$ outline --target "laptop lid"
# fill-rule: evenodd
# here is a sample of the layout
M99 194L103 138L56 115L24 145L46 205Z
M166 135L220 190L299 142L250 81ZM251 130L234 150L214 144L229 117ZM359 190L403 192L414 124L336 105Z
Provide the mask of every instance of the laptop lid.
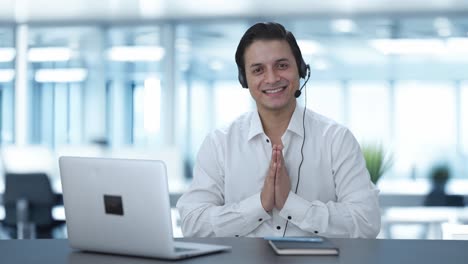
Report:
M232 247L227 246L177 242L173 241L169 196L165 164L161 161L72 157L60 157L59 162L69 243L71 247L83 250L158 258L179 259L228 250Z

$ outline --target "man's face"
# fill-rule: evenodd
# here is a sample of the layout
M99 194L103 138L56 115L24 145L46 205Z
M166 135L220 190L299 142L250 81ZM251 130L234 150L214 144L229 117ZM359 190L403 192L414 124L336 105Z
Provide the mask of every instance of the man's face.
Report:
M285 40L256 40L245 51L244 56L246 77L249 89L252 96L256 102L259 111L279 111L294 108L296 101L294 94L299 86L299 75L295 58L289 45Z

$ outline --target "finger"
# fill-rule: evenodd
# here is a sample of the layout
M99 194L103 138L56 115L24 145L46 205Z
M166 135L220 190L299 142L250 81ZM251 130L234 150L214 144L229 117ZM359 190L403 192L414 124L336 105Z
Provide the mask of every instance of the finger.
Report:
M276 168L275 163L273 160L270 165L269 170L268 176L271 177L276 173Z
M274 182L276 172L277 170L277 154L278 153L274 152L272 154L271 164L270 165L268 178L269 176L270 180L273 180Z
M277 164L276 167L276 171L275 169L276 173L276 177L274 178L282 176L280 174L280 172L282 167L282 163L281 160L277 159L280 160L275 164Z
M275 149L275 147L273 146L271 154L270 166L274 166L273 165L277 160L277 156L275 152L276 152Z
M275 158L274 149L271 154L270 167L272 167L274 162L276 161Z
M277 156L276 151L274 148L272 151L272 155L271 159L272 163L275 163L277 160Z
M278 149L276 152L276 162L279 163L283 163L282 158L282 151Z

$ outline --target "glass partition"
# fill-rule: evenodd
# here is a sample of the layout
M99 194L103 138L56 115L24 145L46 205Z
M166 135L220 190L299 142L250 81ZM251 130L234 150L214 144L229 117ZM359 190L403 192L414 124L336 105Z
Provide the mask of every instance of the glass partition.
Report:
M414 177L426 177L432 166L440 161L444 161L453 156L456 152L456 140L457 136L456 125L456 108L455 87L454 83L448 82L431 82L414 81L396 83L395 129L396 133L395 137L396 147L396 160L395 165L401 175L406 174L408 177L412 172Z
M16 55L14 37L14 31L13 27L0 27L0 145L14 143L14 92L15 70L15 57Z
M30 133L31 143L36 144L46 145L53 149L57 146L68 144L87 144L86 131L86 124L92 124L92 121L86 119L86 110L95 107L86 100L86 95L92 90L95 97L100 87L96 84L91 82L94 76L96 61L101 59L95 56L101 54L95 46L95 40L99 38L99 32L96 28L74 26L70 27L30 27L29 32L29 46L27 55L29 72L29 92L31 96L30 115L31 129ZM93 109L95 116L100 116L99 109Z
M187 20L136 23L38 26L30 25L28 57L30 100L30 143L46 144L51 148L69 144L87 144L99 141L114 150L128 146L150 150L172 147L181 152L185 163L185 175L189 178L195 156L202 141L209 132L228 123L243 113L256 108L248 90L241 88L237 78L238 72L234 57L236 48L244 31L256 21L275 20L282 23L295 34L306 62L311 67L311 78L307 86L307 106L313 110L349 127L360 142L380 142L395 155L394 170L388 177L404 178L427 177L427 172L436 160L448 159L466 161L467 145L467 70L468 52L466 48L468 19L454 15L445 19L450 22L450 33L438 17L371 17L337 19L325 17L290 17ZM0 61L1 142L14 142L14 70L14 56L6 61ZM13 29L3 27L0 31L0 52L14 52ZM304 105L305 93L297 101Z
M391 143L392 127L390 108L391 101L390 96L390 89L389 85L383 82L351 82L348 87L349 91L350 110L349 117L350 122L349 127L354 133L359 142L366 144L380 144L388 147Z
M464 158L468 159L468 82L464 81L466 82L463 82L460 88L461 89L459 102L461 110L460 118L461 122L460 129L460 140L461 145L460 149Z
M107 94L109 98L109 112L107 117L110 121L108 132L108 136L112 146L116 147L128 145L157 147L165 144L163 129L167 129L166 124L160 123L166 119L162 116L163 106L163 98L167 91L175 89L169 86L164 74L166 67L162 66L169 56L174 56L162 45L161 36L162 32L160 26L123 26L110 28L107 32L107 39L108 45L105 51L108 70L108 81Z

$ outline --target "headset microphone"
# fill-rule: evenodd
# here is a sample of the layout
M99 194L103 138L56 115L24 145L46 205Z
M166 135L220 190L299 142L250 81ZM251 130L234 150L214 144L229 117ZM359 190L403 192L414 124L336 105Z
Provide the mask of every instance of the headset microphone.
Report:
M296 98L300 97L302 93L302 89L304 88L308 81L310 77L310 67L307 63L306 67L307 73L307 77L304 83L299 90L296 90L294 94L295 98Z
M294 95L296 99L297 98L300 97L301 93L302 93L301 90L296 90Z

